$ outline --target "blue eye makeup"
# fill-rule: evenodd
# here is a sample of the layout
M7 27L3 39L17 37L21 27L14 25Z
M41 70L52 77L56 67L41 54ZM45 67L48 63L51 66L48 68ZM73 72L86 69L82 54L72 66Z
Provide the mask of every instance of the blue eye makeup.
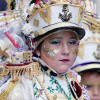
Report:
M50 43L53 44L59 44L60 42L60 40L51 40Z
M77 41L79 40L74 39L72 39L68 42L73 45L79 42Z

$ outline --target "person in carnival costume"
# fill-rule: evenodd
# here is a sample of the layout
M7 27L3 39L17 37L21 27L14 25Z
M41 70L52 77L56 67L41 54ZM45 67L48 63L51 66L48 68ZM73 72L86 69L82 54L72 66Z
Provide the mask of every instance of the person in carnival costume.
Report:
M79 83L80 81L80 76L73 73L76 73L70 70L70 69L74 62L77 56L79 41L84 37L85 33L84 29L81 26L84 10L83 6L84 6L83 2L76 0L68 1L70 0L47 0L39 1L37 0L31 12L28 9L29 14L26 20L28 22L22 27L22 32L25 37L25 41L28 46L28 50L24 51L14 52L11 53L11 63L6 64L5 69L1 76L3 77L7 75L8 75L12 76L2 84L0 88L0 100L18 100L16 99L23 100L74 100L78 100L76 99L82 100L86 99L88 100L90 99L85 97L83 93L84 91ZM1 81L3 80L1 77Z
M81 85L84 85L87 91L88 91L88 95L90 98L90 100L99 100L100 98L100 33L99 35L100 31L100 25L97 23L100 23L100 19L97 19L97 16L92 14L91 15L93 16L85 16L85 21L84 19L85 26L87 23L88 27L86 33L87 34L85 38L81 41L79 50L77 59L73 68L72 69L77 72L81 75ZM88 18L91 20L87 21L87 19ZM90 24L91 23L93 24Z

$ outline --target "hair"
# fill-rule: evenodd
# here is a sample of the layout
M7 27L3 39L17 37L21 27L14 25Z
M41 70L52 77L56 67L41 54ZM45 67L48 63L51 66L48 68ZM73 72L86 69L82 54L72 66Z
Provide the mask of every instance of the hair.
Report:
M82 76L86 74L91 74L89 75L93 74L97 74L100 75L100 69L95 69L97 68L86 70L78 73Z
M41 50L41 48L43 41L41 42L40 43L34 51L33 54L33 56L38 57L37 53L36 55L36 50L42 51Z

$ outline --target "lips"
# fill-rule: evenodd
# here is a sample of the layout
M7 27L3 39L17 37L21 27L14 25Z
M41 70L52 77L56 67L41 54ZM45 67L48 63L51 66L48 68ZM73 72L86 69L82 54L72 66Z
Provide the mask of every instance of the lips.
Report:
M63 59L59 61L63 62L68 62L70 60L66 59Z

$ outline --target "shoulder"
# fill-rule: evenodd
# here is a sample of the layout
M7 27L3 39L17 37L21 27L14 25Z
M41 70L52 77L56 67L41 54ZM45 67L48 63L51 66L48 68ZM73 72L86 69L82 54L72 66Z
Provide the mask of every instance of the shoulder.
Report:
M82 98L81 95L82 97L82 88L79 81L78 76L79 75L75 72L71 70L67 75L69 79L70 86L71 92L73 96L75 99Z
M12 100L16 100L16 98L20 100L24 100L24 98L28 98L25 100L29 100L33 99L34 96L32 95L34 94L33 91L32 86L33 88L32 80L28 79L23 78L25 77L19 77L21 78L17 81L11 81L11 78L6 81L0 88L0 96L3 100L6 99Z
M81 86L80 81L81 83L81 76L76 72L72 70L70 70L70 73L69 71L68 75L71 79L70 83L71 91L72 93L74 98L80 98L80 100L85 100L83 99L88 100L89 100L89 98L87 94L87 90L83 87L85 86Z
M0 98L2 98L2 100L6 99L11 91L12 91L15 86L15 82L11 82L10 79L5 80L7 79L3 77L2 77L0 81L1 82L0 86L1 84L0 89Z
M70 72L68 74L69 77L73 78L76 82L80 83L81 81L81 76L76 72L72 70L70 70Z

